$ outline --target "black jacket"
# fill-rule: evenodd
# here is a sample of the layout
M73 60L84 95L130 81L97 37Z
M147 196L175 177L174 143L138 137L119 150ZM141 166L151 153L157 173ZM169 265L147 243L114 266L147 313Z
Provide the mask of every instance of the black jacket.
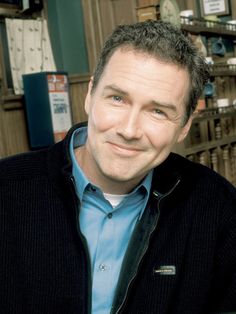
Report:
M191 162L175 154L170 154L166 161L155 169L149 203L141 220L136 227L128 248L123 264L112 311L127 314L195 314L236 312L236 189L223 178L206 167ZM79 203L75 192L68 147L72 129L65 140L49 148L4 159L0 163L0 313L80 314L89 313L91 300L91 283L90 266L86 242L79 229L77 215Z

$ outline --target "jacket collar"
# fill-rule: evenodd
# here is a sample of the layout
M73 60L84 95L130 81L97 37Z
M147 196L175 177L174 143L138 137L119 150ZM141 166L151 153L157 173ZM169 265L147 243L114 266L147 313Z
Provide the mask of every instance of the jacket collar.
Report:
M153 178L153 190L158 192L159 195L163 195L169 193L178 183L181 180L182 174L181 167L182 169L180 160L183 158L173 153L170 153L170 154L165 161L154 169Z

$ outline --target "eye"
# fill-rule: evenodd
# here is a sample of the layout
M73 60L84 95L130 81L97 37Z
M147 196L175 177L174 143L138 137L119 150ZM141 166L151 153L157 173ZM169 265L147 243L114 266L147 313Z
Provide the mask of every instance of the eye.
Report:
M111 97L113 101L117 102L121 102L123 100L121 96L115 95L114 95Z
M166 113L161 110L157 108L156 107L153 111L154 115L157 115L166 116Z

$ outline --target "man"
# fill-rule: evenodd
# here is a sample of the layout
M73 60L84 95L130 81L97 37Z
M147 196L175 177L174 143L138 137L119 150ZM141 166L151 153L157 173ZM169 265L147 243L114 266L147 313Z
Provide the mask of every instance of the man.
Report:
M196 49L183 34L168 23L150 21L131 25L119 26L108 39L103 49L94 75L91 79L85 103L85 109L88 115L88 122L75 126L63 141L50 148L9 158L1 162L0 170L1 190L1 222L0 305L1 313L88 313L99 314L112 313L183 314L221 313L236 312L236 190L230 183L208 168L191 162L171 152L175 144L183 140L189 131L198 98L208 77L207 65Z

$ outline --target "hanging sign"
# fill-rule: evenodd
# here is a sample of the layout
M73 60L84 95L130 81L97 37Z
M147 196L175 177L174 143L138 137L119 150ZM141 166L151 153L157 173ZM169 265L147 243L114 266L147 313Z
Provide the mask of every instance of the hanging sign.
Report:
M201 5L201 12L203 16L210 15L225 15L229 14L229 9L228 0L202 0L200 1Z

